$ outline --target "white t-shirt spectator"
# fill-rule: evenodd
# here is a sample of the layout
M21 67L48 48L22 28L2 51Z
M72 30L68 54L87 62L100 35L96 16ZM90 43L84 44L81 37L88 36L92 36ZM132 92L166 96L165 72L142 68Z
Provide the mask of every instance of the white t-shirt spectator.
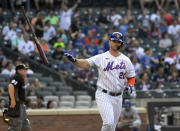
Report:
M56 34L56 31L54 27L52 26L49 27L49 29L47 25L45 28L46 29L47 29L44 33L43 38L44 36L44 38L47 42L53 38Z
M136 48L135 52L136 50L136 56L137 54L138 58L141 58L144 54L144 48L140 47Z
M119 15L117 14L116 14L112 16L110 16L111 21L112 21L114 26L119 26L119 20L123 18Z
M1 73L2 74L12 76L14 73L15 75L15 69L10 70L6 69L3 69Z
M159 42L159 47L163 48L167 48L171 46L172 46L172 40L170 39L161 39Z
M27 54L35 50L35 48L34 44L30 41L27 42L27 43L24 41L22 41L18 46L18 51L21 51L23 54Z
M177 26L171 25L168 27L168 34L175 35L176 35L178 30L180 29L180 25L175 25Z
M71 25L71 19L72 11L70 8L67 12L63 11L61 12L60 19L60 27L64 29L64 30L68 30Z
M5 37L7 35L10 30L9 26L8 25L4 26L4 27L2 31L2 33Z
M6 35L4 39L7 40L12 40L15 36L16 38L16 31L12 29L6 34Z
M156 21L159 23L160 23L161 19L160 15L155 13L150 16L150 20L153 22L157 22Z

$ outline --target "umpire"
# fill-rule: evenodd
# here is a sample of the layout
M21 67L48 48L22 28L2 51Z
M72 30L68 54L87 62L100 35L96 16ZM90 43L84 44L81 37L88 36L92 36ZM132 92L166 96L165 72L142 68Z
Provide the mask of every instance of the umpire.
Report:
M28 67L27 66L23 64L20 64L16 66L16 73L13 79L9 85L8 87L9 97L9 105L10 105L8 109L8 116L10 116L10 122L8 123L8 127L7 131L32 131L29 120L28 121L27 116L24 103L25 103L25 89L26 87L24 79L26 76Z

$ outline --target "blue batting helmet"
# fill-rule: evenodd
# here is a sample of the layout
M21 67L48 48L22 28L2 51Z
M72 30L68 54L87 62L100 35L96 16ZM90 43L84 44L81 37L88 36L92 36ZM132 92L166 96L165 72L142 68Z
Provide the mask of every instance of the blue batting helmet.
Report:
M115 32L111 34L109 40L116 40L121 42L124 43L124 39L122 33L118 32Z

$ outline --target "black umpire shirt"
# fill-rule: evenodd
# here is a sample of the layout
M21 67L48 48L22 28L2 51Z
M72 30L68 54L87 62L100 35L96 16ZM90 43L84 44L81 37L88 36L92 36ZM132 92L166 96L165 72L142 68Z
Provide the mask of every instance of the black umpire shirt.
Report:
M13 84L15 88L16 91L18 88L18 93L19 99L20 101L25 102L25 85L24 80L22 76L20 74L16 73L12 81L11 80L11 84Z

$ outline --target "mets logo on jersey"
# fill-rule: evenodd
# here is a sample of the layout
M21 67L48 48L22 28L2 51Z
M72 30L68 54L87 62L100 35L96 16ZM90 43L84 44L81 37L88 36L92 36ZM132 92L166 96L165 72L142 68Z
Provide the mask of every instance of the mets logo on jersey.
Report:
M124 62L120 62L119 64L115 65L114 66L114 61L110 62L109 61L107 65L104 69L104 71L107 71L117 69L115 70L122 69L126 69L126 66Z

